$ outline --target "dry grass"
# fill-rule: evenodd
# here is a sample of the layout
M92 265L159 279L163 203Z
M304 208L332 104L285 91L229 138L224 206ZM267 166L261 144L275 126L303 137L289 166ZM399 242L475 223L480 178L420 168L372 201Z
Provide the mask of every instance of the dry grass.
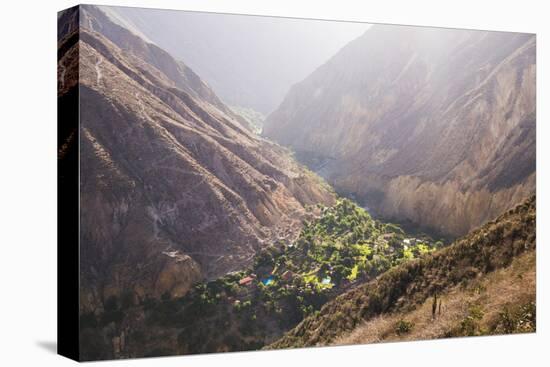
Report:
M291 348L333 344L364 324L381 317L386 318L396 316L395 323L403 315L418 311L417 325L409 328L407 320L393 328L386 327L384 333L377 333L371 340L390 338L397 326L402 338L411 334L416 338L438 337L445 329L444 318L439 321L441 330L437 331L436 325L426 328L421 325L431 323L431 305L435 295L445 297L443 312L448 314L461 308L453 303L453 294L487 278L496 276L500 270L509 268L514 261L528 253L533 253L536 246L536 211L535 196L527 201L460 239L448 247L420 259L406 262L384 273L377 278L345 293L324 305L319 312L307 318L282 338L270 345L269 349ZM488 333L528 331L535 328L535 303L529 302L524 304L510 303L499 315L500 319L493 322L494 328L487 331L478 325L485 314L480 308L493 302L488 295L485 304L477 305L467 312L473 312L460 322L460 331L456 327L444 332L445 336L476 335ZM510 278L493 292L504 294L506 300L513 300L505 294L512 291L516 280ZM423 330L428 335L414 335L418 330ZM459 293L456 299L464 299L464 294ZM378 320L377 328L383 328L382 322ZM430 320L422 320L422 314ZM476 298L482 301L480 293Z
M471 314L473 308L481 319L475 321L477 331L474 335L487 335L498 333L495 329L495 323L502 311L512 305L526 304L535 300L536 283L535 262L535 251L531 251L515 259L509 267L501 269L480 278L471 280L468 284L456 286L441 296L442 302L441 314L432 320L432 298L428 299L414 310L410 312L399 312L391 314L382 315L361 324L350 333L341 337L333 342L338 345L372 343L388 341L435 339L444 337L466 335L460 331L462 322ZM396 325L401 319L414 324L410 332L398 334L395 329Z

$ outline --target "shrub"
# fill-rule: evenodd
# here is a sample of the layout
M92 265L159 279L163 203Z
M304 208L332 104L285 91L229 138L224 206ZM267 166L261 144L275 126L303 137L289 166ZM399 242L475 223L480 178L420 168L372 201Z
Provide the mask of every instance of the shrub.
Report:
M498 314L496 322L492 328L498 332L509 334L517 333L534 332L536 327L536 306L534 301L515 308L506 307Z
M414 323L402 319L397 322L396 323L394 329L397 335L401 335L409 333L413 328L414 327Z

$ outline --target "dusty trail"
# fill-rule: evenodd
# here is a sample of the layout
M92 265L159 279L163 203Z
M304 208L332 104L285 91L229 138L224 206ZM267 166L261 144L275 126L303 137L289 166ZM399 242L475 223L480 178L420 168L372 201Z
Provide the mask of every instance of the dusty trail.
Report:
M101 57L99 57L95 64L95 68L97 76L96 83L99 87L100 81L101 83L101 78L102 76L100 68L99 68L103 61L103 58Z

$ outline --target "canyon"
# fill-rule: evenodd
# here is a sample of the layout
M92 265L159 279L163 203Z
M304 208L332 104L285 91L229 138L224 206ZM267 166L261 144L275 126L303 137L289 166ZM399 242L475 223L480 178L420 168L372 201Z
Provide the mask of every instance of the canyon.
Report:
M296 157L324 177L340 194L354 198L374 213L384 218L423 227L453 237L462 235L529 197L535 190L535 91L535 36L522 34L385 25L374 25L360 37L351 42L325 64L291 89L284 101L266 120L263 134L296 152Z
M259 68L233 67L241 56L209 58L211 48L224 55L242 49L234 34L218 40L215 26L198 39L189 34L220 14L171 14L162 30L151 26L146 19L162 21L162 12L81 5L58 14L58 148L59 182L78 193L78 228L59 227L61 239L65 231L77 234L78 243L60 241L59 251L78 249L79 360L94 360L298 347L536 331L536 216L536 39L529 34L383 25L369 26L327 60L309 60L295 70ZM250 65L257 65L277 50L260 40L249 44ZM285 19L294 25L272 39L297 31L297 40L318 49L318 38L302 30L296 20ZM233 27L248 18L225 16L219 26ZM262 124L262 114L271 111L281 98L281 103ZM292 64L286 47L279 56ZM186 59L204 66L200 73ZM193 19L180 28L173 22ZM299 74L306 78L290 87Z

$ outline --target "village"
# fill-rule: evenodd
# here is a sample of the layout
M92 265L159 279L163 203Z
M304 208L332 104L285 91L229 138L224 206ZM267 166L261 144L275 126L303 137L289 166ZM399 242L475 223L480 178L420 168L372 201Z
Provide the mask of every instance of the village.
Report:
M404 261L414 259L432 251L443 243L434 241L426 235L419 237L406 236L405 232L397 225L381 223L372 219L366 211L345 199L340 199L334 208L323 208L321 217L305 226L298 239L289 243L282 242L265 249L258 254L253 265L249 270L231 273L226 276L226 283L231 291L227 295L227 300L237 307L261 293L269 294L272 298L277 299L279 293L297 293L304 292L331 297L369 279Z

